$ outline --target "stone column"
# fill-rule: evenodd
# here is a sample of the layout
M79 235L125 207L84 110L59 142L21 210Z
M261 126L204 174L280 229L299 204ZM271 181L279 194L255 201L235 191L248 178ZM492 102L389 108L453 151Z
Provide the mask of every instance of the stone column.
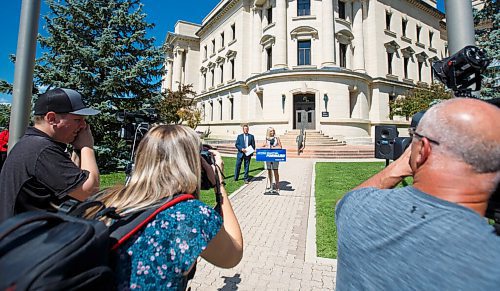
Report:
M277 16L276 23L276 32L275 39L276 37L275 47L273 50L273 67L277 69L283 68L287 68L287 6L287 0L276 0L276 12Z
M353 3L353 32L354 38L352 44L354 48L353 63L353 67L354 71L365 72L364 51L363 16L362 4L362 0L355 0Z
M168 58L167 61L167 69L166 84L165 89L169 89L172 90L172 86L173 70L173 60L170 58Z
M253 12L253 30L252 35L253 33L252 50L252 74L258 74L262 72L261 61L262 47L260 43L262 32L261 8L255 6L252 8Z
M320 38L322 45L322 49L323 61L321 65L323 67L330 67L335 66L335 55L334 26L334 17L333 0L322 0L322 34Z
M181 82L182 65L183 61L182 59L184 50L179 48L175 50L174 54L173 71L172 90L174 91L178 91L178 86L180 86Z

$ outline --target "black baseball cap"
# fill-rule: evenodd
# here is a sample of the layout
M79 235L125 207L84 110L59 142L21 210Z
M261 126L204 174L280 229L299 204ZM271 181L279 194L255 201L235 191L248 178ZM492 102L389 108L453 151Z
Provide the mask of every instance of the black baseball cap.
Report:
M85 116L98 114L101 111L91 108L87 107L83 102L81 94L74 90L70 89L60 88L56 88L48 91L40 95L36 101L34 107L34 115L44 115L49 112L52 111L56 113L68 113Z

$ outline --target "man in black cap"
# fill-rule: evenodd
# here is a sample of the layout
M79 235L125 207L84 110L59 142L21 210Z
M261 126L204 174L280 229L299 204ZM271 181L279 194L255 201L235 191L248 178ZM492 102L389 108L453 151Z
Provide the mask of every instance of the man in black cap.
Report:
M87 198L99 189L99 173L93 148L94 142L90 127L85 120L86 116L98 114L99 111L85 106L80 93L70 89L53 89L39 96L35 103L34 110L34 127L28 127L24 135L12 149L7 158L0 176L0 222L18 213L30 210L41 209L52 211L56 210L60 204L72 198L81 201ZM66 149L70 143L74 150L71 158Z

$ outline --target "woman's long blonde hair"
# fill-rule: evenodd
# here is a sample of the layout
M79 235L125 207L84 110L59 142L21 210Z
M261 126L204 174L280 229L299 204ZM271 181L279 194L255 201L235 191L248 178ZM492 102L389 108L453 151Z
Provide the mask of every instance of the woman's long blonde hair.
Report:
M275 129L272 127L268 127L266 133L266 140L271 140L271 138L275 137L276 133L275 134ZM271 131L274 131L274 136L271 136Z
M198 136L194 130L188 127L180 125L160 125L151 129L139 144L134 162L135 167L128 185L115 187L97 195L96 200L102 201L108 207L115 207L120 215L124 215L156 205L163 199L178 194L186 193L193 194L198 198L201 180L201 172L200 153L201 143Z

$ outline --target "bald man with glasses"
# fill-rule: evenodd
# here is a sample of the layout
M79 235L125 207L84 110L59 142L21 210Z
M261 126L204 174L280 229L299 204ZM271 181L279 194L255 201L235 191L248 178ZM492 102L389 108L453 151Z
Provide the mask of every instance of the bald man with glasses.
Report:
M411 145L400 158L344 196L338 203L336 209L336 219L338 238L337 290L495 290L500 288L500 238L484 217L490 195L494 192L500 179L500 131L497 127L500 123L500 108L476 99L453 98L432 107L424 114L416 129L410 129ZM405 176L414 178L412 186L394 188Z

